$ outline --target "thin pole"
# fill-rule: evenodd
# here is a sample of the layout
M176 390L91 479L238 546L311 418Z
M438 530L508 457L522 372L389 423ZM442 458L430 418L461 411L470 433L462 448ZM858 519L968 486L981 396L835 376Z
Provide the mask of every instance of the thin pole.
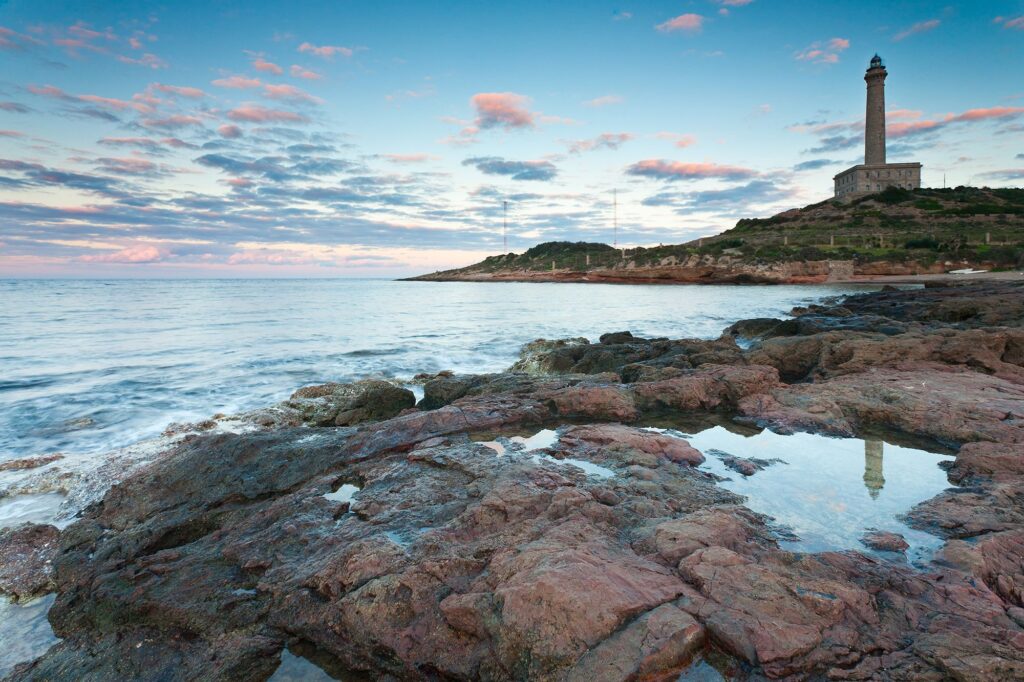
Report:
M617 189L613 189L613 226L614 224L613 233L613 246L617 248Z
M506 199L503 203L503 253L508 254L507 237L507 209L508 203Z

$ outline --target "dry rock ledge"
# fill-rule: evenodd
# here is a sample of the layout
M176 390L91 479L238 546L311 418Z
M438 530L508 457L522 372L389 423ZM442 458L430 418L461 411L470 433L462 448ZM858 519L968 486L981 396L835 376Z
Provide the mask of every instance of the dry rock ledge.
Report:
M1024 680L1024 285L983 284L855 295L835 304L794 311L794 319L743 321L714 341L643 339L619 332L596 344L577 340L531 343L513 371L491 376L425 376L425 398L409 409L408 397L377 385L306 390L287 405L256 415L245 433L218 433L209 424L182 428L176 445L119 482L60 533L49 576L58 596L49 618L62 643L12 674L14 680L261 680L273 675L285 646L314 659L327 670L387 680L669 680L700 660L732 679L943 680ZM638 428L665 419L715 419L774 429L850 436L880 431L936 442L957 450L949 490L909 511L909 524L948 539L925 571L855 551L801 554L779 549L769 523L695 467L702 455L679 440ZM479 441L534 431L562 426L545 459L510 450L500 457ZM589 461L615 473L603 478L550 461L567 457ZM350 502L326 497L344 483L361 488Z

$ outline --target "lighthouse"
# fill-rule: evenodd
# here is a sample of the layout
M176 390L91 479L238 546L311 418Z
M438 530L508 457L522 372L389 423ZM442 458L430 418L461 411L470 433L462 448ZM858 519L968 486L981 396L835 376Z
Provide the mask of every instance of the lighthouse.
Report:
M880 57L876 54L872 59L864 77L867 85L867 101L865 123L865 165L884 165L886 161L885 112L884 83L888 74Z
M878 192L890 187L905 189L918 189L921 184L921 164L916 162L890 164L886 162L885 85L888 72L882 59L876 54L871 60L864 76L866 84L865 142L864 163L847 169L834 177L835 198L846 199Z

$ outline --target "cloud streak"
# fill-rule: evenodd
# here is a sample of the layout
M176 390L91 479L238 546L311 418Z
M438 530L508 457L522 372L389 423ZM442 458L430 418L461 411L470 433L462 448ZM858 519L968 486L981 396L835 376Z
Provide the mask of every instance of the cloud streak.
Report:
M594 138L567 142L568 152L575 154L579 154L585 152L601 150L618 150L623 144L635 138L634 134L629 133L603 133Z
M738 166L717 164L705 162L695 163L688 163L658 159L649 159L639 161L631 165L626 169L626 173L630 175L668 181L692 181L706 179L740 180L756 176L757 172L751 169Z
M474 157L463 160L462 165L476 167L480 172L490 175L509 176L512 180L529 181L548 181L554 179L557 174L557 168L551 163L547 161L512 161L497 157Z
M692 34L698 33L703 29L704 20L704 16L694 13L685 13L670 19L656 26L657 30L664 33L683 32L681 33Z
M795 53L794 58L799 61L804 61L817 64L823 64L828 65L838 63L840 58L841 53L850 47L850 43L849 39L836 37L824 42L821 41L815 42L806 48Z
M304 42L297 48L300 53L310 54L321 58L330 60L339 55L345 57L352 57L356 49L342 46L328 45L318 46L308 42Z
M902 41L914 35L931 31L939 27L942 22L938 19L932 19L926 21L918 22L906 29L897 33L893 37L893 41L898 42Z

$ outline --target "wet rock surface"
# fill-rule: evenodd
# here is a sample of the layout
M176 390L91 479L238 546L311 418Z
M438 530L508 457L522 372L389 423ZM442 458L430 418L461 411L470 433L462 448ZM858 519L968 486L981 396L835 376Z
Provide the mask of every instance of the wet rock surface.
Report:
M767 467L780 462L782 460L774 459L748 458L735 456L729 453L717 450L710 450L708 454L718 457L726 467L745 476L751 476Z
M876 550L890 552L902 552L908 549L909 545L901 535L896 533L875 530L871 529L861 537L861 542L866 546Z
M616 332L593 344L577 340L531 344L513 373L483 376L437 375L418 410L406 413L408 396L383 400L384 411L338 426L342 407L303 422L336 426L296 429L285 420L240 433L192 433L118 483L60 534L54 576L58 597L49 615L61 642L11 679L267 679L285 650L313 649L332 666L378 679L673 679L697 661L710 661L734 679L1008 680L1024 678L1024 357L1018 345L1024 317L1024 287L988 284L976 287L878 292L802 311L795 324L759 322L737 327L754 342L744 350L730 331L717 341L648 340ZM642 428L648 420L713 413L751 426L839 435L889 431L959 449L946 492L907 511L907 524L949 539L926 570L855 551L804 554L781 550L771 523L698 467L704 456L683 439ZM533 432L559 427L544 453L512 448L499 455L473 435ZM331 400L338 390L322 388L294 397L293 402ZM344 483L360 488L343 504L323 497ZM602 476L569 464L573 460L601 466ZM895 549L899 536L864 539Z
M412 391L384 381L365 380L349 384L332 383L302 388L292 395L286 406L299 412L302 421L316 426L346 426L372 420L388 419L415 405L415 397Z
M21 526L0 531L0 595L6 594L18 601L30 599L52 591L54 587L53 567L52 562L58 551L58 529L51 525L25 524Z

